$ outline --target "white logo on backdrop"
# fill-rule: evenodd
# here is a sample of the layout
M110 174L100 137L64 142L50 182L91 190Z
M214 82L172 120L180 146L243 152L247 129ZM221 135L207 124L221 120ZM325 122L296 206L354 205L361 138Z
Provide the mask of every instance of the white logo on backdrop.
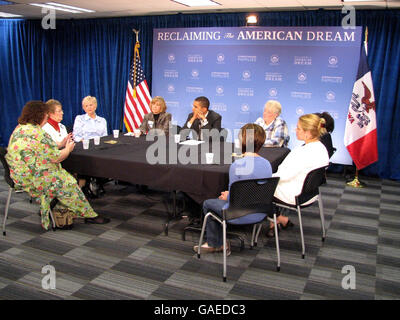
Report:
M338 58L335 56L330 56L328 60L329 64L329 65L334 66L336 66L338 62Z
M275 54L273 54L272 56L271 54L270 61L272 64L278 64L279 62L279 55Z
M171 53L171 54L168 55L168 59L169 63L174 63L175 61L175 55Z
M222 95L224 93L224 89L223 86L217 86L216 88L216 92L218 95Z
M271 88L269 91L269 96L272 97L276 97L278 93L277 89L275 88Z
M242 76L244 80L250 80L251 76L251 72L247 70L245 71L243 71Z
M192 77L194 78L198 78L199 74L199 71L195 69L193 69L191 73Z
M334 101L335 99L335 93L331 91L329 91L326 93L326 97L328 101Z
M299 116L304 114L304 108L301 106L300 106L296 108L296 114L299 115Z
M301 83L302 82L306 81L307 77L308 76L304 73L302 72L298 74L298 79Z
M167 89L169 93L174 93L175 92L175 88L174 85L170 84Z
M249 112L250 108L248 104L242 104L241 107L241 111L246 113Z
M217 55L217 62L219 63L223 63L225 59L225 58L224 54L221 53Z

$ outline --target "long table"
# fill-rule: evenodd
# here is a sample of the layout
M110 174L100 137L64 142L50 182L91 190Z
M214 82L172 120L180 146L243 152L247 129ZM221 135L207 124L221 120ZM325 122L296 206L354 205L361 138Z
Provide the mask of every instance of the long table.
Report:
M221 191L227 190L229 179L229 169L230 163L223 163L224 151L231 155L234 150L232 143L220 142L219 147L221 164L205 164L204 150L205 146L199 145L190 147L176 144L172 141L167 142L165 148L159 148L159 155L165 151L167 163L160 163L152 164L148 162L149 154L155 154L148 150L153 150L157 141L146 141L146 135L138 138L123 135L116 139L111 136L102 137L100 145L95 146L91 139L89 149L84 150L81 142L77 143L73 151L66 160L62 161L62 166L68 171L84 175L108 178L144 185L166 191L172 191L179 190L188 193L196 202L200 203L206 199L218 197ZM262 148L259 154L270 161L274 173L279 165L290 151L286 148ZM182 163L176 160L178 154L195 155L192 160L197 157L197 163ZM211 150L211 144L208 149L218 154L218 150ZM105 143L113 140L117 142L114 144ZM189 157L183 158L186 162Z

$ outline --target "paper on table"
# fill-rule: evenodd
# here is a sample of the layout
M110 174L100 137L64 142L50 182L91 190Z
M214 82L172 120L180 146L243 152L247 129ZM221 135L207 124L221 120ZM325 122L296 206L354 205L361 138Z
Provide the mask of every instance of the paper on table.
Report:
M129 133L125 133L124 136L132 136L135 134L132 132L127 132Z
M198 145L202 143L204 143L204 141L192 140L186 140L181 142L178 144L187 145Z

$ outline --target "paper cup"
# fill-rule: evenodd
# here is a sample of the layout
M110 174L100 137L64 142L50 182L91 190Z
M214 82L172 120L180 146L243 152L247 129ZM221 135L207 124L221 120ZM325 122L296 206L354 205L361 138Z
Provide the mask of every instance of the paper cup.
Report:
M181 134L176 134L175 133L174 138L175 143L180 143L181 136L179 135Z
M113 130L113 134L114 138L118 138L119 136L119 130Z
M83 149L89 149L89 140L84 139L83 141L82 139L83 145Z
M206 164L213 164L213 162L214 154L212 153L207 153L205 154L206 156Z
M140 136L141 132L139 129L134 129L134 136L137 138Z
M236 148L238 149L241 148L240 140L239 139L235 139L234 141L235 147Z
M148 121L148 125L150 129L152 129L154 124L154 122L152 121Z
M100 143L100 138L101 137L98 136L94 137L94 143L95 145L99 145Z

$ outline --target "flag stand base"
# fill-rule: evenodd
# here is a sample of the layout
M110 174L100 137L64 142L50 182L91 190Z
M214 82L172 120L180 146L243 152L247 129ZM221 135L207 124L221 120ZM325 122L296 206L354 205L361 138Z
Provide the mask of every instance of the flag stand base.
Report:
M349 186L355 188L364 188L365 186L365 184L360 181L359 182L358 175L356 175L352 181L345 183Z

